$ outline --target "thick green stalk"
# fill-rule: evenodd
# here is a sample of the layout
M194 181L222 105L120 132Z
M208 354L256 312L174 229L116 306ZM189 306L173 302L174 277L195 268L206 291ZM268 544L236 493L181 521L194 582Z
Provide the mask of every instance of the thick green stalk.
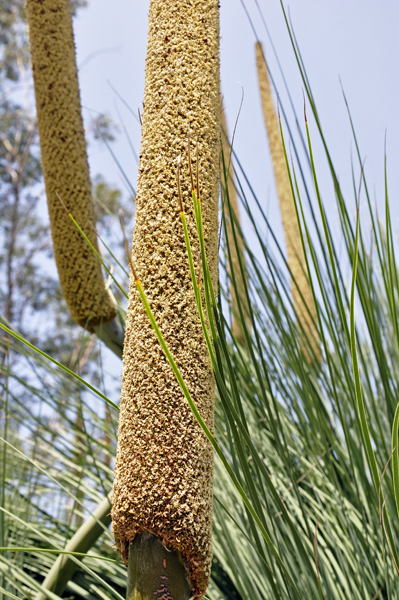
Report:
M93 513L83 524L78 530L65 547L66 552L75 552L86 553L94 544L111 522L110 512L111 510L111 502L109 497L107 496ZM71 557L63 554L59 556L53 565L42 584L43 588L59 594L63 593L78 565ZM40 591L36 596L35 600L46 600L47 596Z
M129 548L127 600L149 600L160 599L189 600L191 596L191 586L187 570L181 557L180 553L164 546L157 537L147 532L143 532L137 536Z
M117 319L116 318L111 321L107 323L101 324L93 327L93 330L96 335L110 350L120 358L122 358L123 350L124 333Z

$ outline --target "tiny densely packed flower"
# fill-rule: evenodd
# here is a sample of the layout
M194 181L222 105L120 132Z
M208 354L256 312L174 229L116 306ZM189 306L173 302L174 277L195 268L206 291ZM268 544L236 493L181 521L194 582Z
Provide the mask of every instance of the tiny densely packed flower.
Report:
M90 330L97 325L111 321L116 315L115 307L105 287L100 263L69 217L67 211L71 213L92 244L97 249L90 179L81 109L72 24L71 0L27 0L27 10L31 56L32 61L43 171L50 217L55 257L62 291L74 320Z
M176 180L177 159L180 155L181 187L196 267L200 273L200 251L192 205L187 146L189 127L191 132L193 169L196 169L195 142L198 137L200 191L206 249L212 280L216 290L218 271L218 216L220 137L219 54L219 16L217 0L151 0L150 7L142 133L132 259L158 324L201 414L209 428L213 431L214 378L194 297L180 212ZM170 547L180 552L189 572L194 596L199 599L205 592L211 568L211 549L213 454L211 446L194 418L152 329L132 278L130 290L123 362L123 374L112 514L115 537L120 551L126 560L129 544L140 531L149 531Z

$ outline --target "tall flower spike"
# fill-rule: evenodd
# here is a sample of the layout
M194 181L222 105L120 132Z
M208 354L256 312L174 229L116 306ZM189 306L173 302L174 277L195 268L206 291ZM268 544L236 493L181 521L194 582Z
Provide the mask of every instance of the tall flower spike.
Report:
M92 244L97 250L97 237L91 225L94 221L90 179L81 109L72 24L71 0L27 0L27 13L42 161L51 226L55 257L62 291L72 316L77 323L91 331L110 323L116 316L115 307L105 287L100 263L68 216L67 211L71 213Z
M290 184L277 116L272 97L266 64L261 42L256 42L256 56L258 77L262 107L272 160L286 243L288 259L288 264L292 274L292 293L295 310L304 332L319 363L321 359L320 347L318 333L314 323L316 319L316 312L311 288L309 283L295 207ZM300 344L308 361L312 361L306 342L300 332Z
M223 202L226 230L231 257L231 269L234 271L237 289L239 298L246 321L247 327L250 331L251 323L248 314L247 300L241 275L238 254L244 259L244 246L242 238L236 226L235 228L237 244L235 242L228 204L229 199L232 212L238 225L240 226L240 216L231 158L231 150L225 114L222 105L221 116L221 136L223 153L224 169L222 162L221 169L222 173L221 178L223 187L225 192ZM232 280L230 290L232 302L232 332L234 336L241 344L245 344L245 340L242 329L239 323L239 312L237 295ZM226 189L228 194L228 199L227 199ZM225 179L227 176L227 183Z
M211 366L195 301L181 217L176 178L176 159L180 156L180 175L183 207L186 214L197 274L201 273L200 250L193 208L187 151L187 137L191 131L191 158L195 174L198 162L195 151L197 137L199 149L199 177L206 252L215 291L218 278L218 215L220 124L219 63L219 0L150 0L148 38L141 148L132 252L132 260L158 324L201 414L209 428L213 431L215 385ZM163 568L162 552L156 552L160 587L146 592L140 586L145 585L145 577L140 578L136 572L145 569L145 553L154 540L174 551L173 557L181 556L190 576L193 597L201 598L205 592L211 568L211 545L213 458L212 448L195 420L156 338L143 307L134 282L131 277L124 351L123 373L112 513L113 529L118 548L132 572L129 591L132 598L148 596L170 582L168 551Z

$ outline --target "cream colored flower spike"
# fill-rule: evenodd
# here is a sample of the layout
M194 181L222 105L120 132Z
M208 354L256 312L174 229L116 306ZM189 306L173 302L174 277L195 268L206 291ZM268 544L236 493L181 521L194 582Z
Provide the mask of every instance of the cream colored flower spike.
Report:
M132 258L156 319L201 414L209 428L213 431L215 389L213 375L195 303L177 194L176 169L179 155L183 198L198 274L200 262L199 248L192 205L187 152L188 127L191 131L193 168L195 173L195 140L198 135L200 195L204 222L206 250L215 291L218 277L218 216L220 128L219 59L219 21L218 0L150 0L150 6L142 134ZM193 597L201 598L206 589L211 567L211 550L213 451L193 416L152 330L134 283L131 279L123 361L123 374L112 512L113 528L119 549L126 561L129 544L139 532L149 531L181 554L190 574Z
M277 116L271 93L267 70L263 53L262 45L259 41L256 45L256 55L259 86L264 118L273 165L287 249L288 262L293 278L292 291L295 310L301 322L304 332L313 348L314 353L320 363L321 357L318 333L311 319L316 320L316 313L311 288L309 284L295 208L286 163ZM301 339L300 344L308 360L311 360L305 341Z
M94 225L94 215L91 194L91 186L82 118L72 25L71 0L27 0L27 10L32 61L43 170L50 217L55 257L62 291L74 320L91 331L97 325L111 321L116 315L115 308L105 287L100 264L68 216L57 195L57 193L92 243L97 249L97 239L90 223Z
M231 265L235 274L238 293L244 313L247 317L247 326L250 331L251 323L248 314L247 302L242 280L238 256L238 251L244 259L244 247L243 240L236 229L237 247L234 239L227 202L225 198L224 206L226 225L226 234L228 238L231 256ZM240 224L240 216L238 204L236 188L234 182L233 167L231 162L229 163L231 149L225 114L222 105L221 116L221 136L226 172L229 167L227 186L228 195L232 211L235 216L237 223ZM237 340L243 344L246 342L238 320L239 316L238 299L232 282L230 288L232 303L232 333ZM225 186L225 180L222 162L222 185Z

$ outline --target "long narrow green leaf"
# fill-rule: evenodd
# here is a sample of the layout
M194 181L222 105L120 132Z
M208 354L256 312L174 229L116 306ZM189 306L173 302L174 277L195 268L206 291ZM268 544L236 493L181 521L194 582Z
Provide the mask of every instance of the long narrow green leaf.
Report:
M90 384L84 379L67 367L63 365L59 362L29 342L21 336L10 329L1 323L0 324L0 328L2 329L10 335L15 339L23 344L44 358L58 367L63 371L72 377L96 395L102 399L108 404L114 408L119 411L119 407L105 396L105 395Z

